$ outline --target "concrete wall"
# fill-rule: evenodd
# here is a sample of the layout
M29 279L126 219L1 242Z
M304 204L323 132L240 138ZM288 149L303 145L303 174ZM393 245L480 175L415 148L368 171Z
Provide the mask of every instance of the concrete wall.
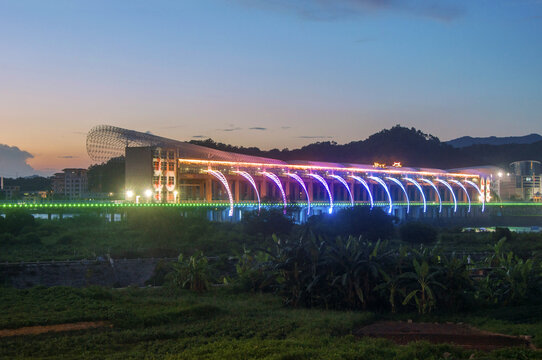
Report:
M46 286L62 286L83 287L93 285L97 285L111 287L144 286L146 281L152 276L155 266L160 260L171 261L175 259L148 259L121 259L110 261L106 260L102 261L89 260L73 261L51 262L16 263L0 263L0 282L5 285L20 288L26 288L39 285Z

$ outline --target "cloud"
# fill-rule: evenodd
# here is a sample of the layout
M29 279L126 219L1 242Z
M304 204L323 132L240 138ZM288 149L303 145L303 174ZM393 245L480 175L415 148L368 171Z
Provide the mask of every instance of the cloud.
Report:
M62 156L58 156L58 158L67 159L72 159L79 158L79 156L68 155L64 155Z
M252 127L250 128L248 129L250 130L254 130L265 131L268 129L264 127Z
M281 126L281 129L285 130L290 129L291 129L291 126Z
M354 19L382 12L400 12L442 21L452 21L464 14L464 8L449 0L236 0L245 6L269 10L294 13L300 17L308 20L319 21L334 21L346 19Z
M15 146L9 146L4 144L0 144L0 175L3 176L8 177L27 176L34 175L39 172L34 169L28 164L27 165L27 160L33 158L34 156L28 152L20 149Z
M228 132L241 130L243 128L230 126L229 128L221 129L216 129L217 131L221 131Z
M330 136L299 136L296 138L305 139L332 139L332 137Z
M207 136L203 135L195 135L191 137L194 138L199 139L208 138Z

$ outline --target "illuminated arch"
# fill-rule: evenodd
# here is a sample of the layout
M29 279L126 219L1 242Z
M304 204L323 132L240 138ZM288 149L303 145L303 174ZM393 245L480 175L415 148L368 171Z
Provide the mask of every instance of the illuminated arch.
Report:
M211 170L207 170L207 172L214 176L223 184L226 189L229 199L230 204L229 217L233 216L233 198L230 187L227 180L223 174L219 171Z
M287 175L291 177L297 181L303 189L305 193L307 200L308 206L307 211L307 215L311 214L310 213L310 209L311 205L308 191L302 179L297 174L291 173L287 173Z
M368 184L367 183L364 179L358 176L351 175L350 177L361 183L364 187L368 193L370 202L370 208L372 209L374 204L373 199L373 197Z
M485 208L485 197L479 187L473 182L469 180L464 180L464 182L470 185L475 188L478 192L482 203L482 212L484 212Z
M257 197L258 203L258 211L260 211L261 205L261 203L259 194L256 183L255 182L251 175L247 172L243 171L234 171L234 173L236 173L240 175L246 179L252 186L254 190Z
M404 180L413 184L419 191L423 200L423 211L425 214L426 210L426 198L424 194L423 190L421 186L416 180L406 177L405 176Z
M392 198L388 188L385 182L381 179L377 177L373 176L368 176L368 178L373 180L380 184L384 189L388 197L389 206L388 213L389 214L393 213L392 212L392 206L393 206L392 202Z
M333 198L331 192L327 183L320 175L310 173L306 175L308 175L316 179L323 185L327 192L328 193L330 206L328 212L331 214L333 211Z
M267 172L262 172L262 174L270 179L276 184L280 191L282 196L284 208L283 212L286 213L287 203L287 201L285 193L281 182L277 175L273 173Z
M454 191L453 193L453 189L449 183L444 180L440 179L436 179L434 180L446 186L451 193L454 201L454 214L457 210L457 201Z
M460 187L461 187L463 191L464 191L467 197L468 201L468 211L470 214L471 208L471 202L470 197L467 190L463 184L457 180L453 179L450 180L450 181L456 184Z
M427 179L421 178L419 180L428 184L435 190L439 203L439 213L443 212L442 211L442 202L439 191L435 184L431 181Z
M406 189L405 189L403 184L398 179L391 177L387 177L385 178L397 184L402 190L404 194L407 201L407 214L409 213L410 203Z
M351 201L351 205L353 208L354 204L354 201L352 193L346 181L341 177L337 175L329 175L333 178L339 181L346 189L349 195Z

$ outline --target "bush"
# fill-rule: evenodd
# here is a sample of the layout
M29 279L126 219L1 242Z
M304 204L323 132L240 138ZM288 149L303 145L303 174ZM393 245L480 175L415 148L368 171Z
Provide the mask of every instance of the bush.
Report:
M4 231L12 234L17 235L21 233L23 229L27 228L31 228L35 226L35 219L30 213L22 211L15 211L11 212L8 212L4 220Z
M495 230L494 234L493 232L493 239L496 241L498 241L503 238L506 238L507 241L510 241L512 238L512 232L508 229L510 228L502 227L498 227Z
M393 218L387 214L380 208L358 207L351 209L344 209L332 214L328 214L318 215L310 217L307 223L307 228L311 230L315 235L321 235L331 238L339 236L347 238L349 236L357 237L361 236L369 241L375 242L380 239L389 239L394 235Z
M273 234L280 236L285 235L290 233L294 224L292 220L286 217L281 210L273 209L261 209L261 212L254 211L245 215L242 222L244 232L250 235L261 235L264 239L269 237Z
M172 279L173 285L180 288L189 289L200 293L208 290L209 284L209 277L208 273L209 271L207 258L201 252L186 259L180 254L177 263L172 264L172 268L173 270L170 277Z
M435 228L429 225L423 223L415 222L410 222L401 226L399 230L401 240L413 244L427 244L435 242L437 238L438 233Z

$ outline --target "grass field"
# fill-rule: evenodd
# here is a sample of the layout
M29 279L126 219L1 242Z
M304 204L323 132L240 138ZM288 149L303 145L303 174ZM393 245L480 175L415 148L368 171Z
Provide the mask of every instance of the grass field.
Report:
M108 320L114 327L60 333L0 338L0 358L11 359L101 359L249 359L254 358L283 359L469 359L474 352L474 359L542 359L542 352L526 349L514 348L495 351L490 353L464 350L448 345L431 345L427 343L412 343L406 346L398 346L386 340L354 337L352 333L355 329L384 317L370 312L344 312L315 309L297 309L284 307L280 298L272 294L235 293L229 288L214 289L202 295L184 291L165 288L125 289L111 290L99 288L76 289L68 288L37 288L28 290L0 289L0 328L15 328L20 326L53 324L95 320ZM537 346L542 346L542 316L539 309L527 308L508 308L480 315L475 313L450 316L443 314L434 314L429 317L419 318L414 314L400 314L403 319L434 321L461 320L485 329L507 333L532 335Z

